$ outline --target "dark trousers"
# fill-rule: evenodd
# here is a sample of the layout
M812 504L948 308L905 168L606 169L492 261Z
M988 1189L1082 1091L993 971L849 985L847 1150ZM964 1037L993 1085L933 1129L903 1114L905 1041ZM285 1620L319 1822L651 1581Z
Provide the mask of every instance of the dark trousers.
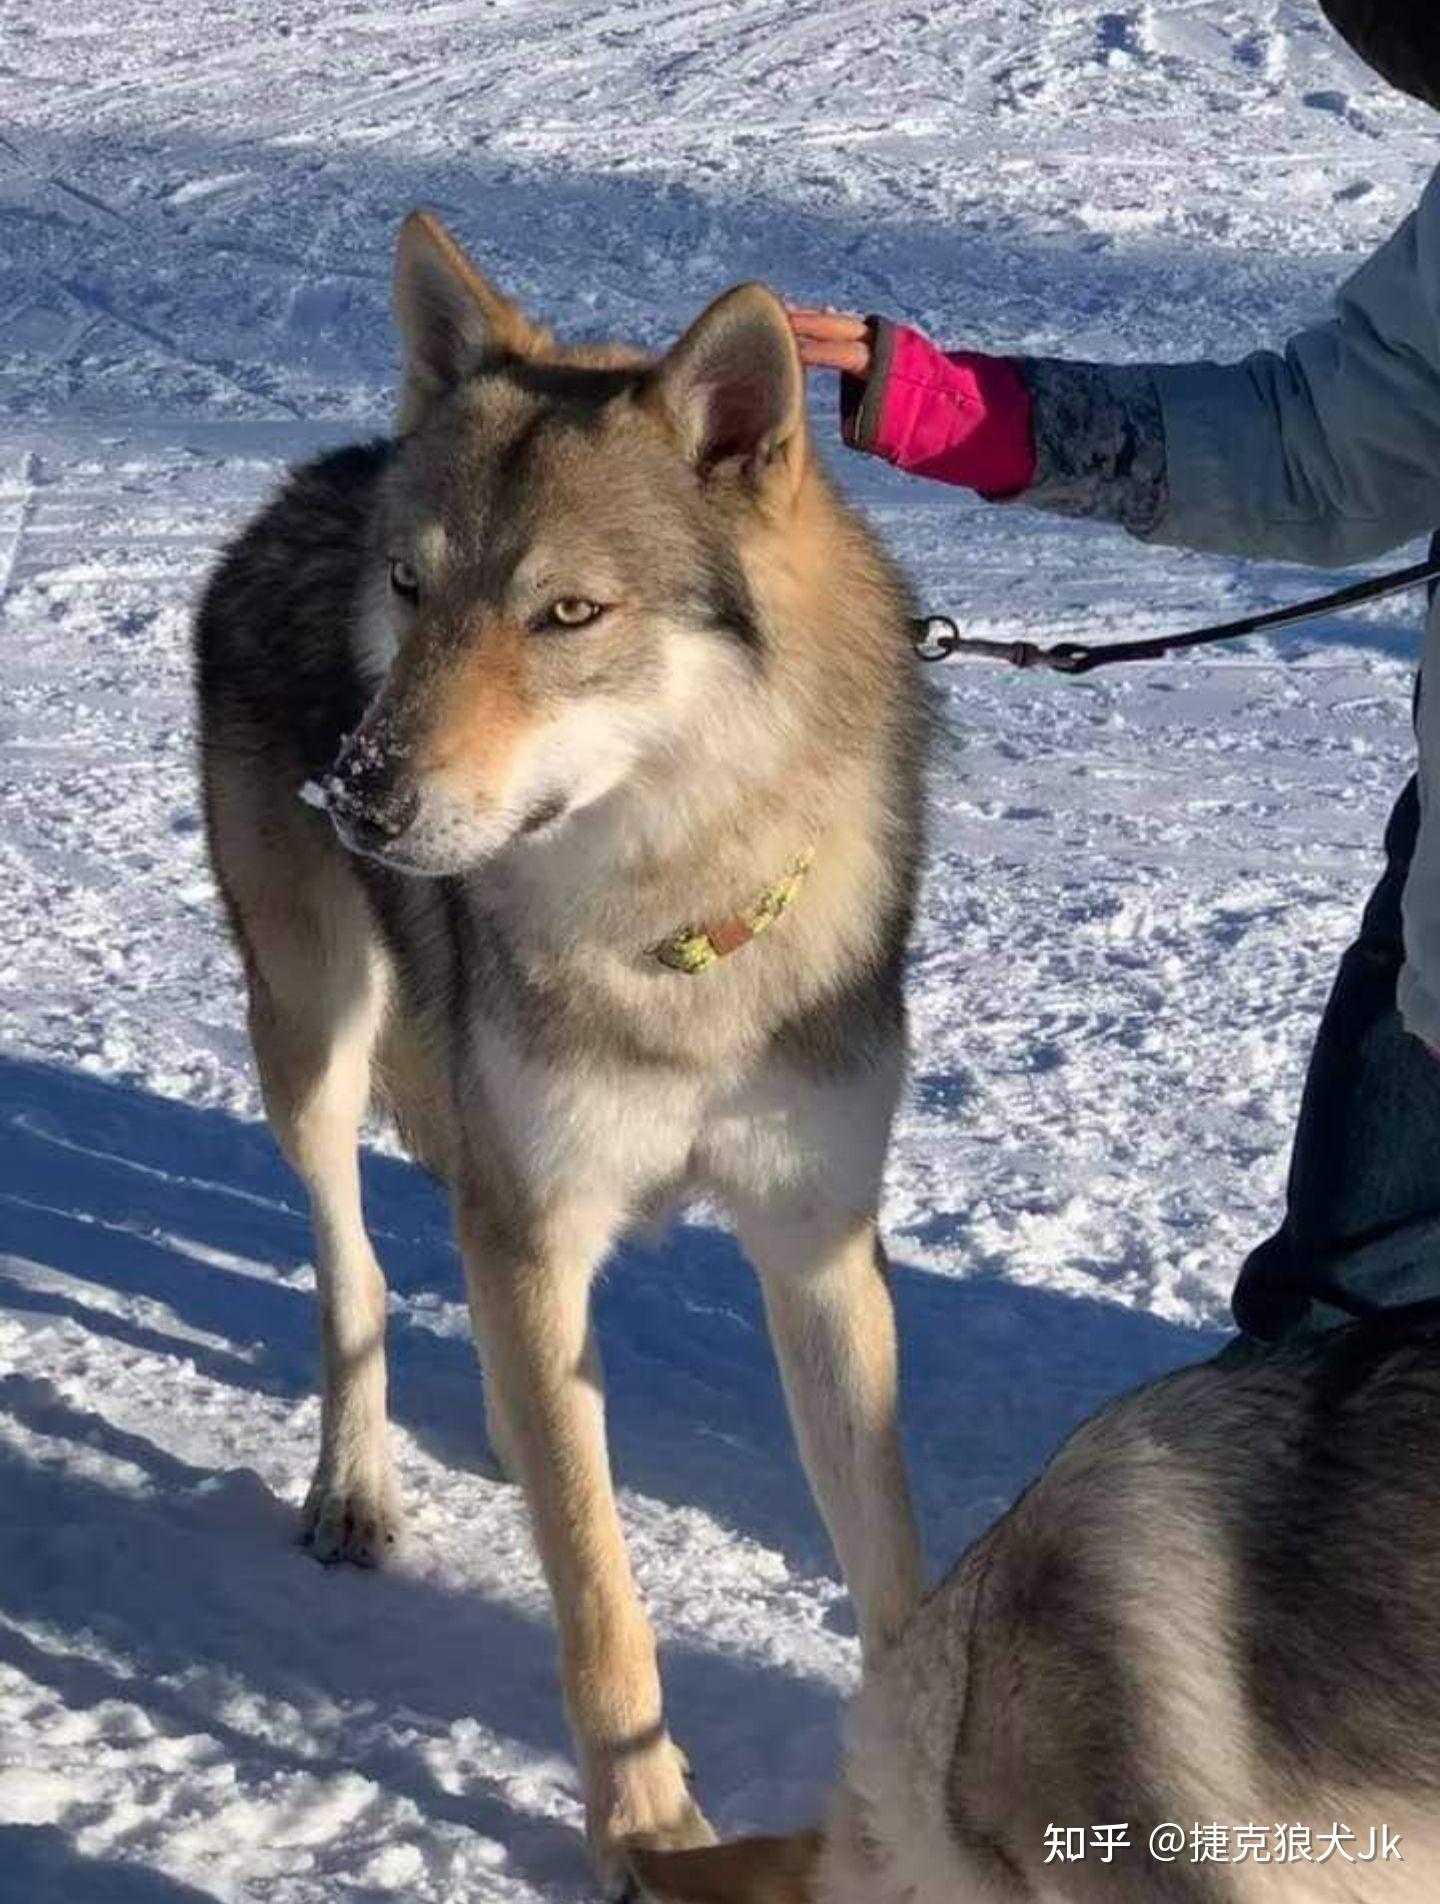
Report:
M1410 782L1393 812L1386 835L1387 869L1366 909L1359 937L1344 955L1312 1055L1294 1145L1283 1226L1244 1265L1232 1300L1235 1319L1246 1335L1266 1341L1440 1298L1440 1060L1403 1028L1395 992L1403 955L1400 905L1420 821L1416 783Z

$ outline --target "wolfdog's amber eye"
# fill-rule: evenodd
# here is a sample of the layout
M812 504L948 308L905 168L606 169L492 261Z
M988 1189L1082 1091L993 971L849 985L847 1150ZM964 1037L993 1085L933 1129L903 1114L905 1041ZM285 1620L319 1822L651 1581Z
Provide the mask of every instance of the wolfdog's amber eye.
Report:
M597 619L604 611L604 605L584 598L557 599L547 611L544 619L550 626L570 629L583 627Z
M418 600L419 592L419 580L417 572L411 564L399 558L392 558L389 565L389 575L392 590L403 599L412 603Z

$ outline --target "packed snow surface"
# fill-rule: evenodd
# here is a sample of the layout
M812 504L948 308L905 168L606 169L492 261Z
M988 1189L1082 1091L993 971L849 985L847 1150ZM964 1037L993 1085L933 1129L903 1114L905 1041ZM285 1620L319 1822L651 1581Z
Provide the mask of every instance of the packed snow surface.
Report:
M727 283L758 275L794 297L893 313L980 347L1119 357L1230 356L1285 337L1412 204L1436 156L1433 119L1375 86L1302 0L846 0L224 0L6 0L0 32L0 890L0 1898L6 1904L570 1900L588 1895L546 1603L517 1496L489 1466L456 1266L439 1196L379 1138L368 1161L370 1215L392 1283L395 1437L411 1515L403 1558L384 1576L321 1572L293 1544L318 1428L314 1301L300 1198L259 1122L235 957L223 938L197 826L186 620L205 566L290 458L386 424L393 371L387 276L395 226L417 201L437 207L499 279L569 333L662 343ZM1415 601L1219 655L1073 684L954 663L944 675L950 726L934 782L933 857L913 963L914 1067L886 1204L907 1360L907 1428L932 1557L947 1559L1005 1503L1073 1421L1123 1386L1213 1347L1238 1260L1275 1220L1304 1056L1335 961L1373 876L1386 804L1407 773ZM789 1441L754 1290L732 1243L699 1213L662 1248L625 1251L599 1297L624 1506L640 1577L664 1640L673 1717L716 1823L731 1829L806 1821L831 1770L855 1641ZM1134 637L1296 598L1322 577L1175 555L911 483L834 453L843 480L888 535L926 602L997 638ZM819 384L818 420L831 444L833 390Z

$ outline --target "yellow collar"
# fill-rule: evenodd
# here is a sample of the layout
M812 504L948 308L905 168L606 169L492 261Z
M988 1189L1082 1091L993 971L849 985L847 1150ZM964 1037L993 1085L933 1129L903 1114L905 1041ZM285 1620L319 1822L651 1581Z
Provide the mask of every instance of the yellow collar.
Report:
M785 877L764 889L752 905L736 917L712 927L685 927L650 949L652 956L668 968L689 975L699 974L768 930L793 904L813 863L814 847L808 848L794 863Z

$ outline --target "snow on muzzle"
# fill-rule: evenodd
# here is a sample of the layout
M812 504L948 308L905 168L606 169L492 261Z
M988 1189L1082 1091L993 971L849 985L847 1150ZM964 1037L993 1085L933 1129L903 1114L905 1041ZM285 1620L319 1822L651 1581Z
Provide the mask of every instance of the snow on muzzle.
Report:
M421 808L420 792L404 763L406 750L386 740L382 733L363 725L345 740L334 764L319 785L310 782L304 796L327 813L346 847L381 858L401 841L412 826Z

